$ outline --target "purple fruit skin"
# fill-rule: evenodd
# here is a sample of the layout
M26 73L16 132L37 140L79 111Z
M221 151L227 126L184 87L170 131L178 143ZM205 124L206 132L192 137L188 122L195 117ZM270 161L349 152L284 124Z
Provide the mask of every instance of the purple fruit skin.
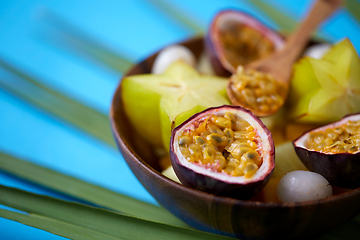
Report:
M317 172L323 176L332 184L339 187L355 189L354 188L360 187L360 153L354 154L347 153L335 154L327 154L315 151L310 150L297 146L296 141L293 143L296 152L298 156L305 166L311 171Z
M216 51L211 39L211 30L210 32L209 30L204 39L206 51L210 60L211 64L216 75L220 76L227 77L231 76L232 73L229 70L225 69L220 61L218 55L217 57Z
M272 166L271 171L265 172L262 178L255 182L243 184L239 183L231 183L216 179L194 171L180 164L177 156L174 150L174 141L175 133L185 124L191 121L199 115L205 112L209 112L212 110L218 109L223 107L228 108L237 108L249 113L255 118L258 119L257 117L248 110L242 108L238 106L233 106L223 105L225 106L215 107L209 108L205 110L194 115L173 130L171 137L170 148L170 157L173 168L177 176L182 184L186 186L206 192L216 195L246 200L252 197L262 190L269 181L274 170L275 163L274 158L275 153L273 141L272 140L270 131L266 127L260 120L262 127L265 128L268 134L272 151L267 154L270 154L270 159Z
M244 15L256 22L257 22L257 25L263 29L262 32L269 31L276 33L273 31L268 27L267 26L250 15L244 12L236 10L224 10L217 13L217 15L213 18L213 22L212 22L208 31L204 38L205 48L207 54L209 58L214 71L218 76L229 77L233 74L236 73L236 68L235 68L228 66L227 67L225 63L223 64L220 60L220 55L217 51L215 47L216 42L215 44L212 40L212 34L214 34L215 30L214 22L217 21L217 17L224 14L231 13L235 13L239 15ZM244 24L246 24L246 21L244 21ZM225 62L227 60L222 60Z
M199 173L195 172L190 169L185 167L178 163L177 157L175 153L171 150L170 155L171 159L174 170L180 181L183 185L206 192L219 196L222 196L245 200L251 198L263 189L270 179L271 174L266 175L262 180L255 182L243 185L244 184L234 184L221 181Z

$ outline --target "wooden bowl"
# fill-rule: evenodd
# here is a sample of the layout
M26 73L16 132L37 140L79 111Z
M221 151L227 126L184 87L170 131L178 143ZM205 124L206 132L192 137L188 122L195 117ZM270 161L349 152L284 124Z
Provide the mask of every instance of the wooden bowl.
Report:
M246 201L217 196L189 188L175 182L162 175L158 162L153 153L151 147L135 134L122 109L121 82L115 93L112 103L110 115L113 134L123 156L130 168L141 183L158 202L176 216L194 228L205 231L245 239L288 239L310 237L314 237L328 231L354 217L360 212L360 188L325 199L300 203L268 203L253 201ZM156 54L154 54L132 68L126 75L149 73ZM198 58L203 50L203 38L196 38L180 43L191 49Z

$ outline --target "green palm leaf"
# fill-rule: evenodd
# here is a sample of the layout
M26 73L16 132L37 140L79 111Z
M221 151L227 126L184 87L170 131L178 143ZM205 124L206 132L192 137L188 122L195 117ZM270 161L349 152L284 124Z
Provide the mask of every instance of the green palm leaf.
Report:
M132 216L157 222L166 223L170 225L179 226L188 228L188 225L177 218L165 209L148 203L143 202L89 183L84 182L80 180L31 163L14 157L4 153L0 152L0 169L16 176L60 192L94 204L100 206L127 214Z
M346 8L359 22L360 24L360 2L357 0L346 0L345 2L345 6Z
M42 84L31 76L12 66L0 58L0 67L2 67L9 72L16 76L10 80L0 79L0 87L6 90L37 107L39 107L53 115L72 124L87 133L97 138L113 147L117 147L112 135L108 116L99 112L56 91Z
M62 236L77 239L84 239L93 235L100 240L102 236L106 239L144 239L148 240L155 239L185 239L189 240L194 239L218 240L231 238L220 236L191 229L182 228L140 219L106 210L85 205L30 193L20 190L3 186L0 185L0 203L7 206L29 213L29 215L20 216L19 213L15 213L7 210L0 210L0 216L49 231Z
M173 19L185 27L189 29L195 33L195 35L203 35L205 27L201 25L197 19L184 12L180 12L178 8L177 8L168 2L170 1L158 0L146 0L151 3L165 14L170 18Z
M252 4L265 14L267 16L271 19L278 25L280 29L278 30L286 35L290 33L295 30L295 29L298 24L298 22L296 21L288 15L281 11L276 8L267 1L263 0L255 0L251 1L247 1L251 4ZM330 40L329 36L327 36L318 32L317 31L314 35L314 39L317 40L323 41L327 39Z
M285 33L289 33L296 27L297 23L294 19L290 17L286 14L271 5L268 1L258 0L255 0L251 1L246 1L249 3L253 5L257 8L264 13L280 27L279 31Z
M43 35L51 40L51 43L56 43L63 47L69 48L73 52L79 52L91 57L100 63L118 72L123 73L127 71L133 64L133 60L130 60L128 56L123 55L108 47L84 32L84 31L76 27L55 13L45 8L42 12L40 20L50 26L49 31L42 32Z
M47 231L51 233L73 239L83 240L87 240L91 239L96 240L113 240L120 239L122 238L117 238L101 233L81 227L64 222L60 221L54 219L41 216L35 214L29 215L13 212L8 210L0 209L0 216L23 224Z
M100 187L83 182L79 180L36 165L26 161L15 158L0 152L0 169L42 185L101 206L146 219L157 221L180 226L188 226L175 217L166 210L155 206L138 201L126 196L118 194ZM111 133L108 116L102 114L55 91L44 86L26 74L19 70L12 67L4 61L0 60L0 65L18 77L11 81L0 81L0 87L1 87L15 94L23 99L76 126L88 133L110 145L116 147Z

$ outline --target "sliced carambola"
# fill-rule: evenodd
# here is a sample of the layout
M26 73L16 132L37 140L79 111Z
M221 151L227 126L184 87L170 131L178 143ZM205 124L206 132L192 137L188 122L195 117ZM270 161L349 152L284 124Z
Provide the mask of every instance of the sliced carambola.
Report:
M346 39L341 42L333 46L323 58L318 60L307 57L303 58L294 65L293 77L291 87L291 91L289 95L290 99L290 114L296 121L306 123L326 123L339 120L344 116L348 114L360 111L360 61L356 51L349 40Z
M168 150L172 129L194 114L210 107L230 104L226 94L226 86L227 82L225 78L200 74L191 66L181 61L176 61L161 75L147 74L130 76L123 79L122 86L122 94L125 112L131 123L139 134L154 146L164 147Z

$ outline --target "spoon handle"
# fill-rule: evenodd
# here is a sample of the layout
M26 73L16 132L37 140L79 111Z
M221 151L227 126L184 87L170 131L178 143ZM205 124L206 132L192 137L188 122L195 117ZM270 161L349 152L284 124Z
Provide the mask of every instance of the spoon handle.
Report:
M292 57L289 57L289 59L293 59L295 61L307 43L312 33L317 27L320 23L328 17L342 4L343 0L317 0L305 19L295 32L295 33L290 36L285 47L285 48L289 48L288 54L291 54Z

